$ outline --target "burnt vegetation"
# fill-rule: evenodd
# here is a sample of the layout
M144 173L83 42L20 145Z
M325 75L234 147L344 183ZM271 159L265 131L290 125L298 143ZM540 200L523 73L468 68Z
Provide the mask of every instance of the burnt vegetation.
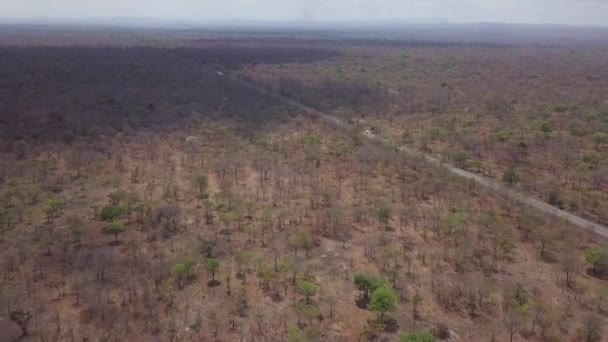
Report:
M217 71L265 61L270 63L308 61L327 58L335 54L324 50L231 48L179 49L166 49L146 47L4 47L0 49L0 129L5 144L20 140L42 142L50 140L70 142L81 136L113 135L117 132L131 133L134 129L161 128L178 125L188 119L219 117L233 118L251 129L273 119L289 117L292 112L280 103L219 75Z

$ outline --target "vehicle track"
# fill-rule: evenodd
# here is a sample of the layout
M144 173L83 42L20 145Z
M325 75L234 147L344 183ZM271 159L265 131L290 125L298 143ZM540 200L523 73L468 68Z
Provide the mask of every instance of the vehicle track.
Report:
M590 221L576 215L555 207L547 203L509 188L498 182L481 176L445 163L432 156L405 146L400 146L393 142L385 138L374 134L368 131L360 133L371 141L373 141L396 148L399 151L409 156L421 158L431 164L445 169L455 175L475 181L479 185L493 191L507 198L527 206L538 210L546 214L566 221L603 239L608 239L608 228L602 225ZM266 96L272 97L284 103L299 109L311 115L322 119L342 129L352 129L353 126L335 117L322 112L279 94L272 93L261 87L248 81L233 76L217 70L217 74L233 81L241 84Z

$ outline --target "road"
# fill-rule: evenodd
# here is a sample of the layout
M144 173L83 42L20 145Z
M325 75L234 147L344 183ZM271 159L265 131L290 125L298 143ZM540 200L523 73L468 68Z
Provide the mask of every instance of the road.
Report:
M566 221L577 227L587 231L603 239L608 239L608 228L602 225L595 223L546 203L531 196L523 194L508 188L499 182L495 181L445 163L432 156L404 146L399 146L393 142L387 139L374 134L368 131L360 133L371 141L373 141L393 147L405 154L410 156L422 158L431 164L441 167L456 175L475 181L479 185L519 203L536 209L549 215ZM299 109L313 116L315 116L342 129L349 129L353 128L351 125L335 117L322 112L286 97L276 94L267 91L261 87L249 82L233 76L218 71L218 75L239 83L251 89L279 100L284 103Z

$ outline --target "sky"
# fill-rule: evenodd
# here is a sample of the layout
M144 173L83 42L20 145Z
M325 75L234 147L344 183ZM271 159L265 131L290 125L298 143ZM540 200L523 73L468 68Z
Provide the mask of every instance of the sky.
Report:
M608 0L0 0L0 17L9 18L23 18L80 19L95 18L136 17L172 20L179 19L199 22L245 20L268 21L352 22L365 21L412 21L439 20L457 23L484 22L529 23L546 23L580 25L595 25L608 26Z

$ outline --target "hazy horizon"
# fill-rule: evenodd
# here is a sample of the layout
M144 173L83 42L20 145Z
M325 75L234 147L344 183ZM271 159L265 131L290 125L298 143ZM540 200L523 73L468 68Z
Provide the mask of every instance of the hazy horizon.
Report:
M3 12L0 16L5 20L24 21L30 23L67 21L94 22L125 18L155 21L173 21L193 23L203 25L208 23L253 22L280 23L295 22L302 24L329 23L429 23L451 23L455 24L472 23L549 24L595 26L607 26L605 15L608 11L608 1L598 0L580 0L576 1L558 0L514 0L507 3L497 0L379 0L372 3L361 0L227 0L220 3L208 1L184 0L160 0L156 1L140 0L123 1L113 0L98 2L87 0L25 0L18 2L2 0Z

